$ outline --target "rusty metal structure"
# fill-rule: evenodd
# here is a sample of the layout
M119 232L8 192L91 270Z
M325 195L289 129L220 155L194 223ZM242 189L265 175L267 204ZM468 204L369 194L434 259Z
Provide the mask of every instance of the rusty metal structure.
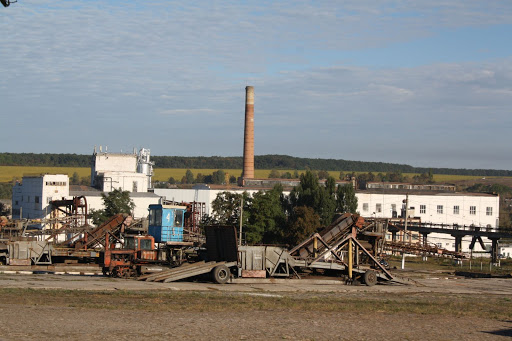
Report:
M206 247L208 255L206 261L166 270L160 273L142 275L139 280L163 282L169 282L200 275L210 273L214 281L218 283L226 283L230 277L249 277L254 278L275 277L295 277L300 278L305 274L317 272L327 275L333 275L349 283L356 282L362 282L370 286L375 284L379 281L400 281L389 273L376 257L377 244L384 234L368 230L364 223L364 219L357 215L345 214L340 216L329 226L322 231L314 234L298 245L290 250L277 246L238 246L235 227L206 226Z

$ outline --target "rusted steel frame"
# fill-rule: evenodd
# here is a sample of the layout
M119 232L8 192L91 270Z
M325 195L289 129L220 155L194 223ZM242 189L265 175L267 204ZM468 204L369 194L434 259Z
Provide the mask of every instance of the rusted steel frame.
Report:
M312 264L316 262L323 257L328 253L332 253L340 262L346 266L347 265L335 251L333 250L343 245L351 236L349 235L340 241L331 246L329 246L320 236L319 239L320 241L327 249L314 259L310 264Z
M275 273L279 264L283 254L285 254L286 251L283 249L276 263L275 265L274 263L274 267L271 273L270 272L270 276L274 276ZM289 258L285 258L285 265L288 270L291 269L292 269L293 272L297 277L299 279L301 278L299 274L295 271L294 267L289 264L288 259ZM289 252L288 254L290 254ZM289 271L288 272L289 274Z
M317 233L314 234L298 245L293 248L289 253L292 254L301 248L305 245L309 243L314 238L321 238L321 236Z
M370 257L379 268L387 275L389 279L393 279L393 276L386 270L384 266L380 264L378 260L374 258L368 250L361 245L357 239L352 237L353 236L349 236L361 249L366 255Z

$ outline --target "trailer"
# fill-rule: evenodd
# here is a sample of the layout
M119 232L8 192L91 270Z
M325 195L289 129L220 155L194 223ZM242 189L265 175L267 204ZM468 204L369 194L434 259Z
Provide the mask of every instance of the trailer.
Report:
M320 232L314 234L298 245L290 250L277 246L245 246L238 245L236 228L231 226L205 226L206 242L206 257L205 261L172 269L166 269L159 273L148 274L137 278L141 280L159 282L170 282L207 274L211 274L211 279L217 283L223 284L234 278L241 278L292 277L301 278L301 274L317 272L326 275L334 276L348 283L361 282L369 286L375 285L378 281L385 281L396 280L375 256L377 249L376 245L378 240L375 234L368 234L373 245L367 240L357 240L358 233L363 238L365 228L363 219L357 215L345 214L340 216L329 226Z

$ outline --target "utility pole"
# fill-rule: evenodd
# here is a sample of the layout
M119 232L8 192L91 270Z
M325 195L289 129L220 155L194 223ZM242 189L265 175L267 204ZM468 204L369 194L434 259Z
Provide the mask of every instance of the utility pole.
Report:
M403 247L405 248L405 240L407 232L408 214L408 194L406 194L405 205L405 222L403 238ZM402 258L401 269L403 270L405 266L405 249L402 250Z
M239 246L243 245L242 244L242 226L243 208L243 194L241 198L240 210L240 214L239 231Z

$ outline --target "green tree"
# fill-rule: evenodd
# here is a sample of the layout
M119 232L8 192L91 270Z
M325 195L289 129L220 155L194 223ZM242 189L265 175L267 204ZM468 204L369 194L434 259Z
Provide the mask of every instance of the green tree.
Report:
M218 170L212 173L212 182L215 184L225 184L226 180L226 173L222 170Z
M272 169L268 176L268 178L273 179L280 178L281 176L281 175L279 171L275 169Z
M201 174L203 173L198 173L196 176L195 183L205 183L205 176Z
M0 183L0 198L5 199L10 199L12 198L12 194L13 186L15 184L8 182L10 183Z
M82 177L80 181L80 185L87 186L89 186L91 183L91 177L90 175L88 176Z
M282 185L276 185L272 190L266 191L260 191L254 194L252 200L252 204L249 209L250 213L248 224L246 228L246 238L248 243L264 243L268 244L281 243L284 236L284 228L286 224L286 217L283 205L283 189Z
M280 175L282 176L279 178L286 179L292 179L292 174L290 172L286 172Z
M91 217L95 225L100 225L108 219L113 216L120 213L132 214L132 212L135 206L134 202L130 199L130 193L127 191L123 191L116 189L111 192L107 194L102 193L102 197L104 209L98 210L91 210Z
M321 227L320 218L311 207L303 206L295 207L294 210L293 219L291 220L287 230L287 242L292 245L296 245L304 240L310 236L314 233Z
M181 182L184 184L193 184L194 182L194 176L191 170L189 169L188 168L184 177L183 175Z
M289 206L288 209L290 216L294 214L293 208L297 207L306 206L311 208L320 216L322 225L326 225L330 224L334 215L336 207L336 201L334 189L335 185L335 180L330 176L326 182L326 186L320 186L317 175L313 172L308 170L306 173L301 175L300 180L300 184L293 189L290 194L290 198L291 210Z
M319 179L326 179L330 176L328 172L324 170L322 170L318 172L318 175Z
M80 178L78 173L76 172L74 172L70 180L70 184L75 185L79 185L80 183Z
M337 205L336 210L343 213L356 213L357 209L358 201L352 184L347 184L345 185L339 186L336 192L336 203Z
M244 211L243 216L243 225L246 225L249 217L249 209L251 202L250 196L245 192L242 194L225 191L217 194L217 197L212 202L212 208L211 223L223 225L239 226L241 209L241 199L243 198Z

